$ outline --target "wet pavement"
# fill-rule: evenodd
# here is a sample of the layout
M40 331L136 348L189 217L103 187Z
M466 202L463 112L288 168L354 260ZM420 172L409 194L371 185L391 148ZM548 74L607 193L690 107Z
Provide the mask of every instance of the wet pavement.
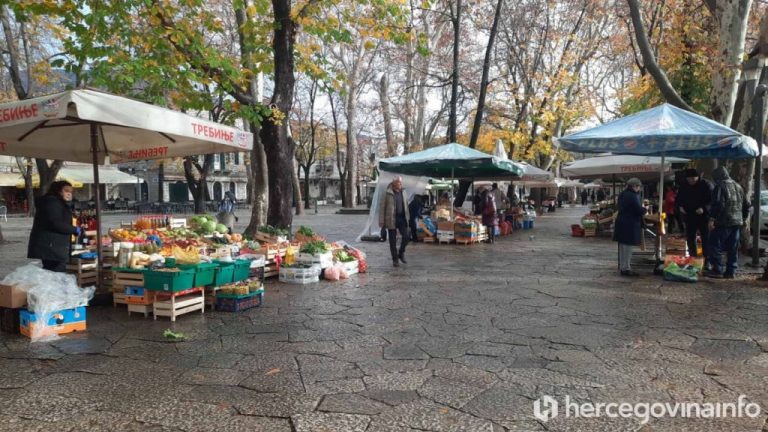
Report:
M500 239L495 245L448 246L417 244L407 250L408 264L392 269L385 243L361 243L369 258L369 273L341 281L300 286L268 281L265 306L238 314L215 312L182 316L176 323L127 314L124 307L89 307L87 333L69 335L50 343L32 343L19 335L0 335L0 430L19 431L314 431L638 431L764 431L768 406L768 289L753 277L688 284L667 282L647 273L633 280L616 275L616 245L605 238L570 238L570 227L584 211L564 208L538 219L535 229ZM733 403L741 396L764 407L759 416L721 419L651 418L644 426L639 418L566 418L562 404L558 416L545 421L534 418L534 401L545 395L577 402ZM353 239L366 216L341 216L323 212L300 217L295 224L309 224L332 239ZM2 228L11 243L0 246L3 274L24 262L29 219L10 219ZM188 335L183 342L167 342L162 335L168 327ZM107 226L131 218L125 215L106 217Z

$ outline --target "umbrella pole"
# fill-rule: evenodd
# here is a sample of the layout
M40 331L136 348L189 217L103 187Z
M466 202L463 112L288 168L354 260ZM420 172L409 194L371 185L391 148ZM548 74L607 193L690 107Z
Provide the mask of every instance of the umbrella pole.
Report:
M94 123L90 123L92 160L93 162L93 173L95 189L94 194L96 217L96 225L97 237L96 241L97 249L97 264L96 273L97 279L96 284L97 290L101 288L102 282L103 264L102 241L101 201L100 192L100 186L98 164L98 144L99 140L98 125Z
M451 171L451 186L452 194L454 195L453 200L450 205L450 218L452 222L454 219L454 205L456 197L455 194L456 193L454 187L454 168L452 168Z
M617 201L615 183L616 185L616 181L615 174L612 174L612 193L613 197L614 211L616 211L617 210L616 205Z
M664 172L665 156L662 152L661 158L660 175L658 189L658 198L659 204L658 210L659 220L658 235L657 258L660 262L662 258L663 242L663 224L664 222L662 218L664 182Z

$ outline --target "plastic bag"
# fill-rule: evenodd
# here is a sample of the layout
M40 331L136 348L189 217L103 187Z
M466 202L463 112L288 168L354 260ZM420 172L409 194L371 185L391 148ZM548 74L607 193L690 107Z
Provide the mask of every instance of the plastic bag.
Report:
M338 267L329 267L324 270L324 277L326 280L333 281L338 281L340 278L340 271Z
M699 268L692 266L681 267L674 263L671 263L665 267L663 272L665 280L681 282L697 282L698 278Z
M340 265L336 266L339 270L339 275L340 279L347 279L349 278L349 274L348 273L344 267Z
M29 264L14 270L3 279L2 283L16 286L27 293L28 310L37 316L36 324L31 335L32 341L42 340L46 332L47 323L56 312L65 309L70 309L82 306L87 306L88 302L94 295L95 287L80 288L74 275L45 270L35 265ZM50 339L59 338L54 335Z
M289 265L291 265L295 263L296 255L296 251L294 247L290 245L289 245L286 250L284 261L284 264Z

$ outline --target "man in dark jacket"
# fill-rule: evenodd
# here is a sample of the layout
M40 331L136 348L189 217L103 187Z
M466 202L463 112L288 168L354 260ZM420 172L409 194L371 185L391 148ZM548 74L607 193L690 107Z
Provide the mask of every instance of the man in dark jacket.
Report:
M686 183L682 185L676 199L676 204L685 220L685 225L688 248L691 256L698 256L697 251L696 237L697 233L700 235L702 244L703 254L706 260L709 255L709 233L708 222L712 190L712 186L708 181L701 179L696 169L688 169L685 171Z
M80 233L80 228L72 225L72 212L69 207L69 203L72 199L72 185L65 181L57 181L52 183L47 194L36 199L36 211L30 236L28 248L28 258L41 259L44 269L59 272L65 272L67 263L70 257L71 236Z
M713 267L706 275L710 277L719 278L723 277L732 279L738 266L738 250L740 238L740 230L749 213L749 204L742 188L739 184L730 178L727 169L721 166L714 171L713 176L715 182L710 211L710 227L714 229L710 234L711 240L709 262ZM722 267L722 252L727 252L727 261L724 275Z
M635 177L627 181L627 188L619 195L617 203L618 207L618 215L615 222L614 235L614 240L619 243L619 262L620 274L623 276L638 276L639 274L631 270L631 259L633 247L641 243L642 229L642 219L647 210L642 206L639 193L642 187L641 181Z
M588 193L586 190L582 190L581 195L580 193L581 203L582 205L586 205L587 203Z
M421 195L414 195L409 205L409 220L411 236L411 241L416 242L417 240L417 234L418 222L421 218L421 214L423 210L423 201Z

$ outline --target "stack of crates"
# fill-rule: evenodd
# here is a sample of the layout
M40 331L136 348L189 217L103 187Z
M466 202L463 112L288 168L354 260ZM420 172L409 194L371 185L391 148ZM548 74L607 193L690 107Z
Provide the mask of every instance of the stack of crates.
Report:
M464 244L475 243L479 241L479 223L472 221L468 221L466 222L456 222L454 226L455 238L456 243L462 243Z

